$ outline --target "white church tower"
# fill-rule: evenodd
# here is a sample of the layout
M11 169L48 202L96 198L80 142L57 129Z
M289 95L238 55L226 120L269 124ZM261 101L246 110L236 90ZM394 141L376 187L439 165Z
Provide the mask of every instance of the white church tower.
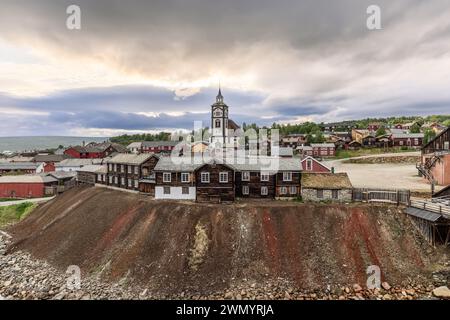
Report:
M228 106L224 102L220 87L218 94L216 97L216 101L211 107L211 129L212 127L211 136L211 143L219 142L223 145L227 144L228 132Z

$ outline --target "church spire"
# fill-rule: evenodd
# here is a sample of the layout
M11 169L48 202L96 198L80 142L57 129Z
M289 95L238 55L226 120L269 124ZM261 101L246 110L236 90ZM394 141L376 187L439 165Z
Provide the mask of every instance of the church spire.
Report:
M223 97L221 91L221 87L219 83L219 91L217 96L216 97L216 103L223 103Z

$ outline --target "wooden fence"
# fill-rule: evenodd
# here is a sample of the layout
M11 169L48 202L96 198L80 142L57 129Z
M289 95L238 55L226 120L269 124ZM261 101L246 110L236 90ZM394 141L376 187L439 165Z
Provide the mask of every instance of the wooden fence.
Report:
M72 188L76 185L76 180L72 180L65 182L64 185L57 185L45 187L44 192L45 195L47 196L56 195L60 193L62 193Z
M361 188L355 188L352 193L352 197L353 201L368 202L375 202L390 203L400 205L400 204L405 205L409 205L410 201L410 191L408 190L373 189Z
M428 200L417 198L412 198L410 201L410 206L416 208L436 213L440 214L445 217L445 218L450 219L450 202L449 200L445 201L442 201L442 199L434 199Z

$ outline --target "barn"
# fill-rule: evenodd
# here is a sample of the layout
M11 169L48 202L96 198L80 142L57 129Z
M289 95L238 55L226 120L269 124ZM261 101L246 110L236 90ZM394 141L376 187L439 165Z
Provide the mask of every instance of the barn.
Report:
M45 196L45 187L53 186L58 184L58 180L50 176L36 175L17 175L13 176L4 176L0 177L0 198L39 198Z
M301 160L302 167L304 172L317 173L330 173L332 170L324 164L316 159L310 156L308 156Z

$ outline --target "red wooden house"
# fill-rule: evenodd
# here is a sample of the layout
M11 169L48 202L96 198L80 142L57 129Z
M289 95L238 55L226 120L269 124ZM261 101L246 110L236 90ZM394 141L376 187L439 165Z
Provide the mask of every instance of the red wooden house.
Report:
M85 146L79 146L71 147L65 150L64 154L71 156L72 158L85 159L89 159L104 158L109 156L114 153L123 153L128 152L126 148L118 144L110 143L104 143L96 144L92 143Z
M301 166L304 172L315 173L330 173L332 170L324 164L316 159L310 156L308 156L301 160Z

